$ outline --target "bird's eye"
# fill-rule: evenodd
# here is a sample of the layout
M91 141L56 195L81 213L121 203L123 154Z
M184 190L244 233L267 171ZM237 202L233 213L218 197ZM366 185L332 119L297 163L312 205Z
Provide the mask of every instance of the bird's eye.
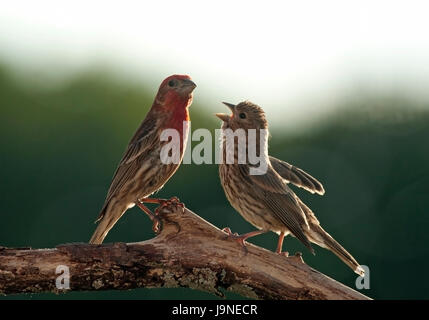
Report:
M241 119L245 119L246 118L246 114L244 113L240 113L239 116Z
M177 83L173 80L171 80L168 82L168 86L170 87L174 87L176 84Z

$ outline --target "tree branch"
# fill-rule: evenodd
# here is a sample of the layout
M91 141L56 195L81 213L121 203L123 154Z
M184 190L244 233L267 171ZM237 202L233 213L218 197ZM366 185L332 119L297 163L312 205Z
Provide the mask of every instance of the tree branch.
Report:
M222 296L221 288L252 298L263 299L369 299L369 298L307 266L302 260L300 256L284 257L248 243L247 254L238 243L227 239L226 234L187 209L183 213L179 211L169 213L168 208L162 212L163 228L159 235L147 241L136 243L119 243L98 245L80 244L64 244L52 249L8 248L0 247L0 294L47 292L60 292L56 287L56 267L62 264L70 268L70 290L101 290L163 287L167 288L178 287L192 288L209 292Z

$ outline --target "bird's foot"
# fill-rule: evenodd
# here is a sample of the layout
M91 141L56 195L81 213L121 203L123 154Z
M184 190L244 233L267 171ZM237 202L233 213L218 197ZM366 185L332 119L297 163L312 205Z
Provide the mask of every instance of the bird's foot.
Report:
M231 239L241 244L246 254L248 251L247 246L245 240L249 238L266 232L267 231L262 230L258 230L250 232L240 235L237 233L233 233L230 228L227 227L221 230L225 232L228 234L228 239Z
M289 257L289 252L287 251L283 251L285 252L275 252L278 254L285 257Z
M237 232L233 233L229 227L226 227L221 230L225 232L228 234L227 239L230 239L235 241L239 243L243 248L245 252L245 253L249 252L245 243L246 237L242 237L246 235L247 234L241 235L240 236Z
M177 210L178 206L182 211L183 214L185 206L177 197L173 197L169 199L151 198L143 198L138 201L141 203L146 203L157 204L160 206L159 207L155 209L154 213L157 215L165 208L167 207L174 206Z
M177 210L179 208L180 208L182 213L186 212L185 211L185 207L184 203L180 202L179 198L175 197L173 197L169 199L156 199L159 200L159 207L155 209L155 214L157 215L165 208L169 207L173 207Z
M231 229L228 227L226 227L222 229L222 231L227 233L229 237L234 236L238 236L238 233L232 233Z
M152 225L152 229L157 235L160 231L161 221L159 217L156 215L155 214L152 218L153 226Z
M296 252L294 256L291 257L297 261L297 262L304 263L304 261L302 257L302 253L300 252Z
M157 235L160 231L161 221L159 217L156 213L154 213L144 205L141 201L137 201L137 203L136 203L139 208L146 213L151 220L153 224L152 229Z

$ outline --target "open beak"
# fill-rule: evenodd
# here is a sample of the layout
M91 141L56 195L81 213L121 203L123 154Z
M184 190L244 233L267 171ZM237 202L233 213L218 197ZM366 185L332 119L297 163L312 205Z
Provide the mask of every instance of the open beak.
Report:
M229 122L230 118L231 120L232 115L230 115L222 113L216 113L215 115L223 121L225 122ZM225 102L221 102L224 104L234 113L235 105Z
M229 103L225 102L221 102L228 107L228 109L229 107L231 111L234 112L235 106L236 105Z
M215 115L223 121L225 122L229 122L229 121L231 117L230 115L222 113L216 113Z

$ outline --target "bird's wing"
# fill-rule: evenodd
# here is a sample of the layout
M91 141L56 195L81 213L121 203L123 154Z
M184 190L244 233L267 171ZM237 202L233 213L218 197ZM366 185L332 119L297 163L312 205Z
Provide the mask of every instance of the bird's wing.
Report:
M271 156L270 157L270 161L275 171L286 180L291 183L312 193L316 193L322 196L325 192L323 185L316 179L301 169L294 166L286 162Z
M134 160L147 150L147 147L150 146L149 140L153 140L154 134L156 130L156 120L146 118L142 123L131 140L120 162L119 166L133 162Z
M156 136L156 121L149 118L146 118L142 123L131 140L113 176L111 184L107 194L106 199L100 214L99 220L103 215L107 205L112 198L122 187L129 180L135 175L141 165L142 164L137 163L139 158L143 156L149 152L157 141Z
M250 183L259 188L262 193L261 199L274 215L290 230L292 234L302 242L313 252L314 252L308 239L305 235L303 230L308 224L305 215L300 206L293 191L288 187L286 183L278 173L269 165L266 175L249 175L249 167L246 165L239 165L243 175L245 175Z

